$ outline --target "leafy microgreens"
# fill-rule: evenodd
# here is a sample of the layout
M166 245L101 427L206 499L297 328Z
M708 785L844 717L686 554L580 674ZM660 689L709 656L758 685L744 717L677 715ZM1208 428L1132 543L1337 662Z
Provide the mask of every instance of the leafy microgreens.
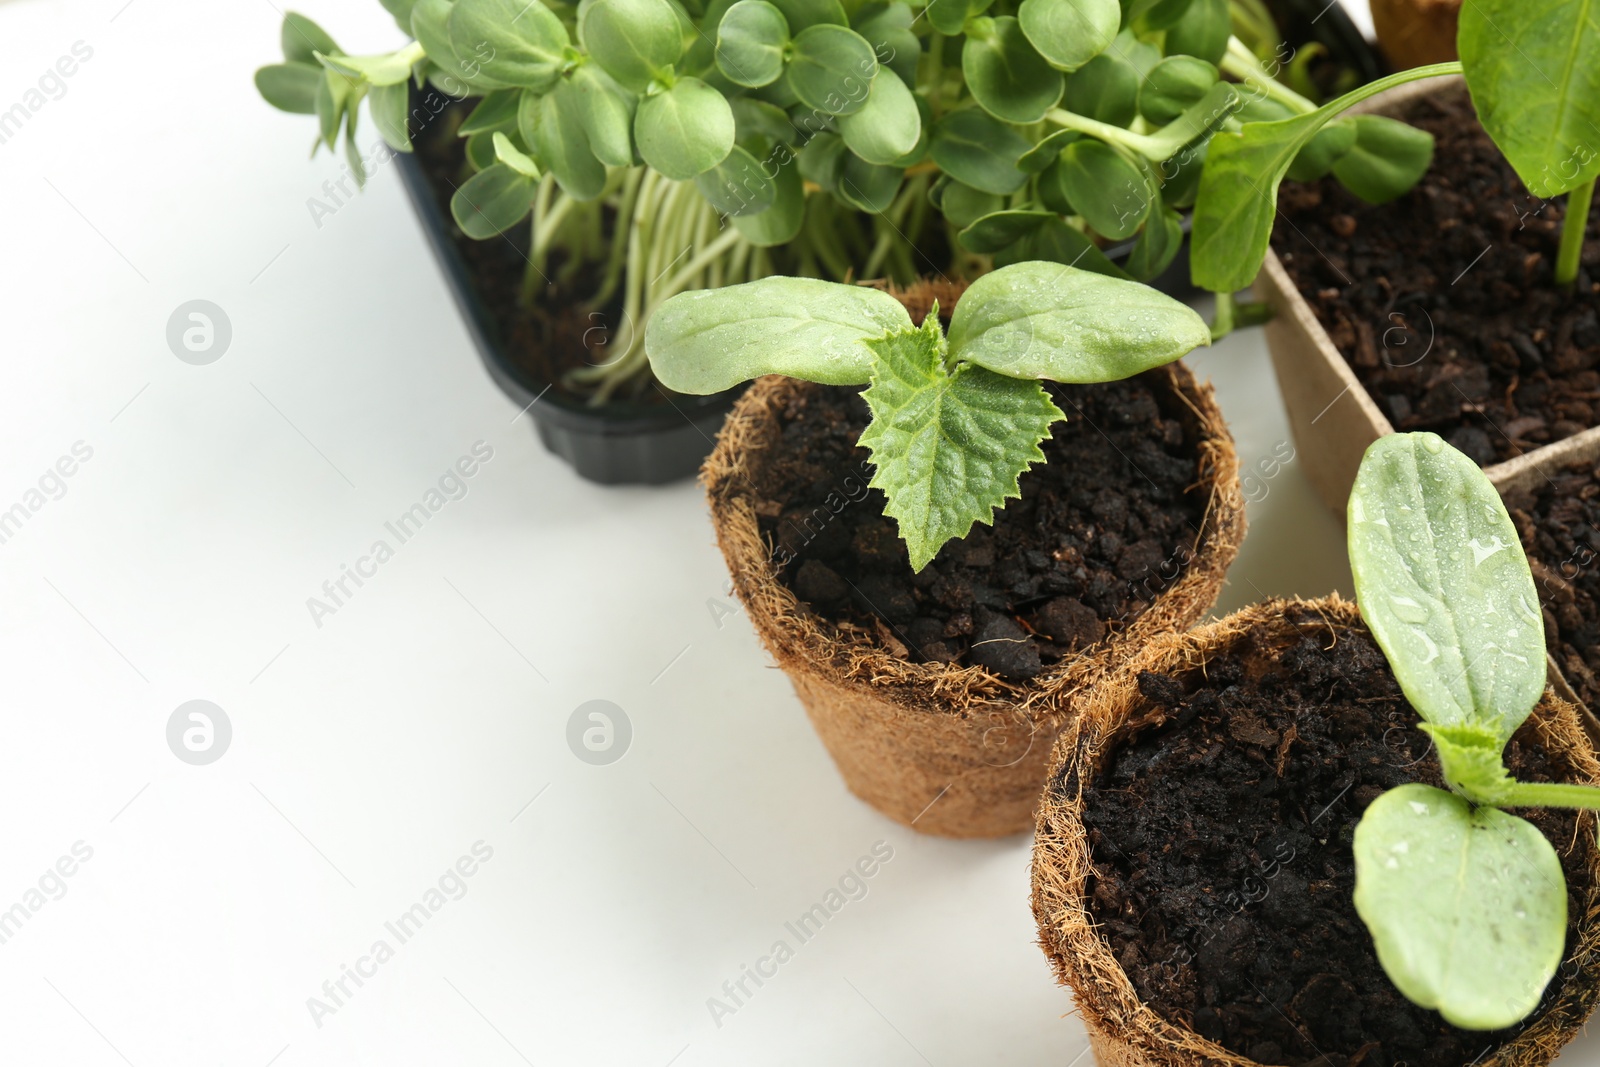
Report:
M887 495L886 514L896 519L914 570L920 571L948 540L965 536L975 522L992 523L994 510L1019 493L1019 475L1045 458L1039 444L1063 415L1039 382L1106 382L1169 363L1210 340L1207 325L1190 308L1144 285L1053 263L1029 261L998 269L972 283L955 307L947 337L942 331L936 307L917 328L899 301L877 289L780 276L720 289L679 294L661 306L647 325L645 344L655 375L667 387L686 393L712 393L770 372L832 385L868 385L863 394L873 417L860 437L876 468L871 484Z
M1533 195L1543 198L1570 193L1554 274L1556 283L1567 286L1576 279L1596 178L1600 173L1600 17L1589 0L1475 0L1463 7L1459 21L1458 48L1471 96L1482 124Z
M1349 499L1349 555L1361 613L1436 749L1447 790L1413 783L1390 790L1369 805L1355 831L1356 907L1372 935L1381 964L1402 994L1462 1028L1488 1030L1512 1025L1534 1010L1562 958L1566 927L1566 888L1559 858L1538 829L1501 808L1538 806L1600 808L1600 789L1584 785L1516 782L1504 766L1502 750L1545 692L1546 666L1542 616L1531 571L1503 502L1478 465L1429 432L1386 436L1368 448Z

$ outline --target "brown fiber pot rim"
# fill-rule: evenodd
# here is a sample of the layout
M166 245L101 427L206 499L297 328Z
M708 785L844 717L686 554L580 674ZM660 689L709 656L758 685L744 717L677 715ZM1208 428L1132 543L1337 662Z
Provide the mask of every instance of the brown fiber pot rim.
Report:
M1200 488L1208 493L1206 509L1183 570L1128 626L1082 654L1066 659L1023 685L1011 683L982 667L910 662L896 657L865 633L843 634L810 612L778 577L772 548L760 533L755 507L764 458L778 437L776 409L787 394L826 387L773 375L758 379L734 407L702 472L716 536L729 567L734 587L768 649L786 671L798 670L911 710L961 715L973 704L1004 703L1042 726L1061 719L1072 696L1105 670L1160 634L1192 626L1213 604L1245 533L1245 507L1233 442L1210 386L1199 384L1181 362L1146 373L1159 376L1180 402L1198 435ZM943 308L952 306L961 288L942 283L894 292L919 319L935 294Z
M1091 868L1090 846L1080 814L1093 793L1087 788L1125 737L1127 724L1145 702L1136 685L1140 671L1175 672L1202 669L1209 655L1259 626L1268 629L1268 640L1284 640L1300 632L1285 614L1290 606L1315 613L1332 628L1364 627L1355 604L1336 595L1312 601L1268 600L1196 629L1158 641L1095 689L1057 741L1037 818L1032 877L1032 904L1043 948L1061 984L1070 986L1079 1012L1103 1045L1113 1048L1118 1067L1178 1067L1202 1062L1217 1067L1264 1067L1156 1013L1142 1001L1095 925L1084 895ZM1600 992L1600 882L1597 875L1587 893L1576 947L1561 967L1565 981L1555 1000L1517 1035L1473 1067L1532 1067L1549 1063L1583 1025ZM1532 717L1546 746L1566 762L1576 782L1600 783L1600 761L1572 706L1547 691ZM1590 867L1600 875L1600 847L1594 837L1594 813L1582 813Z

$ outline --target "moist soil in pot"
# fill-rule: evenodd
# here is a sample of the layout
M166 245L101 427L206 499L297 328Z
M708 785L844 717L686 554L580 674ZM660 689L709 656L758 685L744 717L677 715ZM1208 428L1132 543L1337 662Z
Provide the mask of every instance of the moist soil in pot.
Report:
M761 480L760 527L784 562L778 576L813 612L844 630L866 630L896 655L915 661L983 666L1011 682L1023 682L1065 657L1084 652L1133 619L1181 574L1198 538L1207 501L1198 476L1200 430L1158 370L1124 382L1090 385L1043 383L1067 418L1041 446L1048 460L1021 476L1021 495L996 513L993 528L978 524L966 538L948 543L920 574L914 574L882 492L865 488L873 472L868 452L856 444L870 414L857 388L824 388L799 392L778 415L783 439Z
M1550 473L1529 489L1505 492L1506 503L1533 570L1544 619L1547 647L1580 700L1592 710L1600 707L1600 468L1582 462Z
M1600 323L1595 293L1600 292L1600 215L1591 213L1579 282L1569 294L1551 282L1566 197L1545 201L1530 194L1478 123L1465 88L1420 98L1403 117L1436 137L1434 163L1417 187L1389 205L1366 205L1330 177L1311 183L1285 182L1272 244L1290 276L1356 374L1397 431L1433 430L1485 467L1593 427L1600 396Z
M1250 632L1187 677L1143 673L1138 688L1151 705L1098 778L1084 814L1096 872L1086 886L1091 911L1139 995L1156 1013L1259 1063L1340 1067L1464 1067L1514 1033L1459 1030L1400 996L1382 970L1353 902L1352 835L1363 809L1385 790L1411 781L1440 785L1438 763L1378 648L1364 628L1331 629L1315 612L1290 606L1289 617L1303 635L1292 646L1258 650ZM1572 811L1518 812L1535 823L1560 853L1568 881L1570 954L1590 877ZM1508 745L1507 763L1525 781L1563 779L1526 726ZM1563 979L1559 975L1545 994L1549 1005Z

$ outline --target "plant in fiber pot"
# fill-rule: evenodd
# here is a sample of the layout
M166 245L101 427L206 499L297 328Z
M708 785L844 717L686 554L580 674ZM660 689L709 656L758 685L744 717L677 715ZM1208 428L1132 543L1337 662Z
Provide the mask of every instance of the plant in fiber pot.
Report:
M1349 554L1359 600L1271 601L1155 644L1097 690L1058 744L1039 817L1034 858L1034 909L1045 951L1074 996L1102 1065L1350 1063L1447 1067L1547 1064L1584 1023L1600 991L1600 859L1592 810L1600 807L1600 760L1573 707L1546 688L1543 629L1533 576L1504 503L1477 465L1432 433L1389 435L1370 446L1349 500Z
M1462 7L1458 39L1464 79L1414 86L1371 101L1375 112L1411 121L1437 141L1436 161L1416 188L1385 206L1365 205L1326 180L1287 189L1261 288L1279 312L1267 335L1308 475L1330 506L1340 507L1366 445L1393 430L1431 430L1474 458L1502 488L1528 467L1552 468L1600 450L1594 400L1600 393L1600 320L1596 316L1596 224L1589 206L1600 163L1600 27L1588 5L1570 0L1477 0Z
M739 595L762 640L786 672L851 790L892 818L925 832L972 838L1018 832L1029 825L1051 740L1069 714L1072 697L1113 663L1157 634L1190 625L1212 604L1243 533L1243 507L1231 441L1210 394L1175 359L1209 340L1206 325L1192 310L1147 286L1053 263L1026 260L984 275L965 289L913 290L906 301L923 300L920 326L900 301L872 288L781 277L673 297L652 318L645 342L658 378L682 393L711 392L757 378L736 406L703 473L716 533Z
M1218 78L1234 21L1268 59L1284 49L1257 0L934 0L914 7L903 0L585 0L580 4L518 0L384 0L410 42L385 55L348 55L310 19L290 13L282 25L283 61L256 72L259 91L279 109L318 116L321 142L332 150L342 133L353 179L398 152L400 168L497 380L533 415L548 443L599 480L656 480L691 469L731 398L667 396L653 385L641 342L644 322L673 293L783 274L838 279L885 277L903 287L923 276L964 279L1021 259L1054 260L1121 277L1155 279L1171 266L1183 240L1178 211L1192 201L1201 144L1229 114L1237 94ZM587 464L553 429L555 422L625 448L636 469ZM364 155L355 138L363 99L385 144ZM1312 93L1314 47L1277 72ZM676 434L671 448L635 440L645 429Z

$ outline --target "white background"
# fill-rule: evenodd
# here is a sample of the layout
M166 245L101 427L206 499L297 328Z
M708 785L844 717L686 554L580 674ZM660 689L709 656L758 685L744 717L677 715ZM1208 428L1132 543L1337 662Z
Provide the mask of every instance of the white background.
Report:
M102 1065L501 1064L1070 1064L1084 1036L1033 941L1026 836L982 844L919 838L847 794L791 692L733 606L697 487L597 489L551 458L482 371L390 167L317 228L305 205L340 168L325 154L307 162L313 121L272 111L253 90L251 70L276 59L280 13L270 0L11 0L0 6L0 111L81 40L94 55L0 152L5 224L0 330L0 511L81 440L94 454L0 551L0 674L7 698L0 758L0 910L20 900L77 841L94 854L0 951L0 1063ZM1348 589L1339 530L1292 465L1254 490L1250 532L1220 609L1275 595ZM1258 330L1191 359L1217 386L1246 465L1271 455L1287 433ZM318 629L307 603L480 440L495 453L450 504ZM894 857L829 925L719 1028L706 1005L880 840ZM479 840L494 851L454 899L319 1026L306 1006L402 914ZM189 699L214 700L232 720L232 747L212 766L182 764L166 746L167 718ZM208 367L179 362L164 339L172 310L198 297L220 304L233 325L231 348ZM620 763L590 767L567 748L567 718L592 698L625 708L635 737ZM374 0L318 0L308 12L353 52L387 50L401 38Z

